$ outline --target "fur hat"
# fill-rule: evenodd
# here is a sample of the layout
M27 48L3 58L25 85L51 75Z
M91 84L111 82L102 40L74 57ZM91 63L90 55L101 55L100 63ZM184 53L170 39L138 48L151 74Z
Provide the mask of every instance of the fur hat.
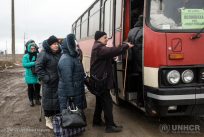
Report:
M96 31L95 34L94 38L96 39L94 40L97 40L101 38L102 36L107 35L105 32L100 31Z
M58 42L59 42L57 38L58 37L56 37L53 35L49 37L47 41L50 47L53 43Z

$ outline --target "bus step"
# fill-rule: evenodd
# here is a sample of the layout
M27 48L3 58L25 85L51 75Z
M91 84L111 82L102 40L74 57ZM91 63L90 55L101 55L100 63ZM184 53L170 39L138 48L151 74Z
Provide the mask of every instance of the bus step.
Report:
M134 100L133 100L128 102L132 103L131 104L137 107L144 112L146 112L145 108L144 107L144 106L141 107L137 105L139 104L135 103L138 101Z
M137 99L137 92L128 92L127 95L128 102L129 101Z

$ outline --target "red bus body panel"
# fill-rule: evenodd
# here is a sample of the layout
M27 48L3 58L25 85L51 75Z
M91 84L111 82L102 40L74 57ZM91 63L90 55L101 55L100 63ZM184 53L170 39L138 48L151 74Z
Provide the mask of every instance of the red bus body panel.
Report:
M130 0L126 0L125 5L125 10L126 8L125 12L124 25L125 26L124 33L124 40L127 39L130 28L130 17L131 19L130 14L130 9L129 11L130 7Z
M155 32L151 30L151 29L146 26L144 28L144 66L147 67L154 67L158 68L159 66L163 66L167 65L166 52L166 38L165 33Z
M167 66L196 65L200 65L204 64L204 35L200 35L202 37L194 40L190 39L195 34L191 33L168 33L156 32L145 26L144 29L144 66L147 67L153 67L158 68L161 66ZM184 59L176 60L171 60L169 59L169 55L173 53L180 53L184 55Z
M191 37L196 34L185 33L167 33L167 65L171 66L178 65L199 65L204 64L204 35L197 39L193 40L192 41ZM169 60L168 57L170 53L180 53L184 54L184 59L180 60ZM172 50L169 50L170 49Z

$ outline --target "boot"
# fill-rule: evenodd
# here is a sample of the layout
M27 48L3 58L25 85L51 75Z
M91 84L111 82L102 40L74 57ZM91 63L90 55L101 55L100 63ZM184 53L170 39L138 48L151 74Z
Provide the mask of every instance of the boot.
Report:
M111 126L107 126L105 130L107 132L105 133L110 133L121 132L122 130L122 126L118 126L115 125Z
M53 117L45 117L46 122L46 126L51 129L53 129L52 118Z
M39 99L36 99L35 102L36 105L41 105L41 103Z

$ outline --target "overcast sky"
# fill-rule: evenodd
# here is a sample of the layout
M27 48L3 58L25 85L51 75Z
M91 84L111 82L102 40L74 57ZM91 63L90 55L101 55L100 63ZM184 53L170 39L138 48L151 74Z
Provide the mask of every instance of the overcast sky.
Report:
M24 33L25 35L25 40L33 39L38 43L42 42L43 40L48 38L50 35L54 35L58 37L63 38L69 33L71 32L71 26L76 19L96 0L15 0L15 15L16 47L16 53L23 53L24 49ZM6 46L9 53L11 53L11 0L0 0L0 50L6 50Z

